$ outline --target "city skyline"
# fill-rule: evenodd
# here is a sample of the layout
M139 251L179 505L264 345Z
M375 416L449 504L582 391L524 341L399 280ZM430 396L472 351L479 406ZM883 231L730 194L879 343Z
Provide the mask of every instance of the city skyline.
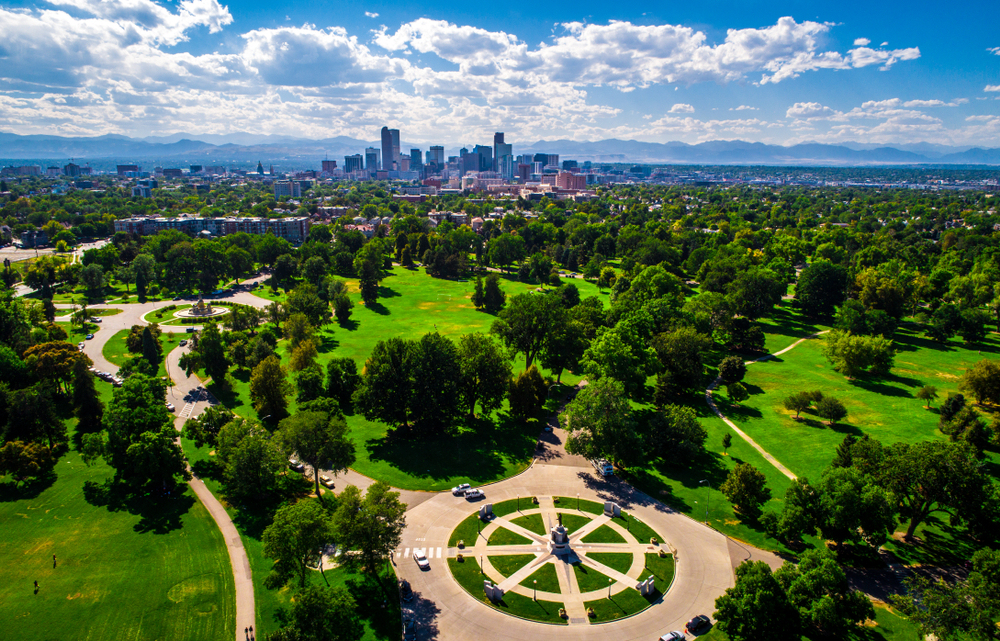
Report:
M610 7L585 1L566 11L546 6L525 16L517 8L487 9L444 3L429 13L408 5L376 2L349 12L323 2L301 7L277 7L262 3L221 4L216 0L187 0L167 5L148 0L9 2L0 6L1 57L6 63L0 82L0 132L84 136L116 133L131 136L249 132L315 138L341 135L367 139L384 124L404 132L407 143L423 146L486 142L498 130L519 141L560 138L583 141L617 138L652 142L730 140L788 144L812 141L899 144L919 142L1000 147L1000 39L989 30L1000 7L978 2L965 12L940 13L927 4L844 2L835 7L788 2L762 4L713 2L697 7ZM392 158L398 164L406 154L396 138Z

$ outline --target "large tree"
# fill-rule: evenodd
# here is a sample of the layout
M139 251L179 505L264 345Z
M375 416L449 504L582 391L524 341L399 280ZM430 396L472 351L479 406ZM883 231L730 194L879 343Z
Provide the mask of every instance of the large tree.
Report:
M660 334L653 339L653 345L662 371L657 385L658 389L662 387L667 393L675 395L681 392L695 390L703 391L705 386L704 355L712 346L711 338L689 327L681 327L673 331Z
M410 403L413 421L424 431L440 431L448 427L459 412L461 385L461 370L457 348L450 339L436 332L425 334L415 344L411 363L412 397Z
M33 371L38 378L60 390L68 390L69 383L73 375L74 367L78 361L85 363L88 367L93 364L91 359L73 345L64 341L54 341L37 344L24 352L24 361L28 368Z
M715 601L716 610L715 615L719 628L733 641L756 641L763 638L772 641L798 641L800 637L800 621L799 612L765 561L746 561L735 569L736 579L734 585Z
M566 448L569 453L582 455L589 459L604 458L620 466L634 463L641 459L641 442L637 433L632 411L623 385L618 381L608 378L602 378L588 384L566 406L560 417L563 426L568 432Z
M221 428L217 437L217 455L224 466L223 485L227 499L232 503L245 505L251 502L258 501L275 493L278 482L278 475L286 468L286 460L277 443L265 429L258 424L242 418L234 418Z
M282 611L275 615L282 622L282 627L267 637L267 641L357 641L363 637L365 632L364 626L358 616L356 602L347 588L339 587L327 588L315 585L309 585L296 592L293 599L290 614Z
M816 317L827 317L832 316L835 310L844 300L846 294L848 279L847 269L843 266L835 264L820 258L812 263L800 273L796 286L795 297L805 314Z
M646 437L651 453L670 463L686 465L702 452L708 435L706 430L700 423L694 410L689 407L678 405L666 405L662 410L653 414L646 427Z
M357 371L357 366L354 360L348 357L334 357L327 364L327 388L326 392L327 396L336 399L341 406L345 407L351 404L353 395L360 384L361 378Z
M758 519L761 513L761 506L771 498L771 492L767 485L766 476L751 464L740 462L729 473L719 489L733 505L736 511L743 517L752 521Z
M476 405L480 406L484 414L488 415L500 408L507 393L511 372L511 365L509 359L504 351L491 336L481 333L472 333L460 337L458 345L458 356L460 371L460 390L461 397L470 418L474 418Z
M362 371L362 381L355 398L359 409L368 420L378 420L409 429L413 385L411 375L415 353L415 348L412 342L399 338L390 338L376 344Z
M864 622L875 617L875 611L868 596L849 587L847 577L832 552L824 548L806 551L798 564L787 562L773 575L788 596L791 604L797 608L801 625L815 632L810 637L848 638L851 631Z
M565 321L566 310L557 296L541 294L525 293L510 298L504 309L500 311L491 328L491 333L496 334L507 347L514 351L525 354L525 368L530 367L535 359L544 348L553 328Z
M271 355L259 363L252 371L250 385L250 397L254 408L259 416L279 418L286 414L287 402L287 397L291 392L291 385L288 381L285 369L281 365L277 356Z
M607 377L620 381L627 395L634 398L642 395L647 378L656 372L659 365L656 352L649 344L653 329L653 320L650 314L643 309L624 316L613 328L599 328L595 339L584 353L581 361L585 371L592 380ZM558 335L558 331L554 331L553 336Z
M813 514L824 538L832 540L839 544L848 541L860 541L874 548L880 547L895 530L898 509L893 496L888 490L880 486L877 480L853 467L831 467L825 471L818 487L819 506Z
M331 470L335 475L346 470L355 461L355 447L348 435L348 428L343 416L332 416L324 412L300 412L279 422L277 437L284 446L286 453L295 453L299 459L307 463L312 467L316 494L322 500L319 485L320 468Z
M756 267L742 272L730 286L727 298L729 299L736 313L753 320L757 319L770 313L779 302L788 287L770 269Z
M385 482L377 481L367 488L364 498L356 486L348 485L338 497L338 506L333 518L339 544L345 549L356 553L341 555L347 563L359 565L378 580L380 586L385 589L379 577L381 568L389 556L390 552L398 548L406 522L405 515L406 505L399 501L399 492L392 491Z
M266 579L267 586L273 589L284 585L296 577L300 586L305 586L306 578L310 568L318 565L321 560L324 548L334 542L335 535L330 514L317 502L305 499L278 509L271 524L263 531L264 554L275 561L271 574Z
M77 428L79 432L87 433L98 432L101 428L104 406L96 389L94 375L90 372L87 361L78 358L73 367L73 395L74 413L78 421Z

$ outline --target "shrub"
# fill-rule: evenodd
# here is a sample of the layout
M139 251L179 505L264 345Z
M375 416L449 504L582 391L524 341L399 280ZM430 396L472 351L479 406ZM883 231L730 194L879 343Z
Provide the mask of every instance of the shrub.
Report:
M744 360L737 356L728 356L721 361L719 368L719 372L722 380L728 384L736 383L742 381L746 373L746 366Z
M848 413L846 407L837 399L832 397L828 397L817 403L817 414L823 418L827 419L829 426L833 426L838 421L846 417Z

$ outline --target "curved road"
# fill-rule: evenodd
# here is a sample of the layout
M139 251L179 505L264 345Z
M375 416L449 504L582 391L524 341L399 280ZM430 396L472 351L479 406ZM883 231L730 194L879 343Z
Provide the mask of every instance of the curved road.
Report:
M409 580L417 599L407 606L417 612L421 637L446 641L473 638L517 641L544 633L547 637L609 641L624 641L655 638L669 630L681 628L692 616L714 612L714 599L733 584L733 567L749 556L779 567L783 560L770 553L736 544L722 534L674 510L617 479L598 478L585 458L567 454L564 448L565 433L552 416L548 430L540 436L534 464L522 474L485 486L489 501L499 501L518 496L574 496L597 501L615 501L665 537L664 544L675 551L677 562L674 583L661 602L638 614L620 621L593 626L575 616L569 626L545 626L505 615L468 595L447 570L447 560L459 551L446 545L453 529L479 506L447 493L401 491L401 499L408 505L406 526L399 549L395 553L398 576ZM253 587L247 555L236 529L222 505L199 479L189 483L222 531L232 564L236 589L236 641L240 641L238 630L255 624ZM122 314L106 317L84 349L99 370L116 371L118 367L103 358L102 348L116 332L147 323L141 318L153 310L176 303L170 300L151 303L91 306L123 309ZM175 424L179 430L187 418L198 415L208 404L208 394L203 392L195 403L184 403L184 398L202 384L197 378L184 376L177 363L185 348L177 347L166 356L166 368L174 383L167 397L178 408ZM795 477L719 411L711 397L718 380L706 392L706 400L718 416L787 475ZM350 469L337 480L338 490L347 484L364 489L374 481ZM421 573L408 554L415 548L428 549L432 570ZM272 302L242 291L225 300L264 308ZM787 351L814 335L800 340L781 351L755 360L764 360ZM613 591L625 589L620 582Z

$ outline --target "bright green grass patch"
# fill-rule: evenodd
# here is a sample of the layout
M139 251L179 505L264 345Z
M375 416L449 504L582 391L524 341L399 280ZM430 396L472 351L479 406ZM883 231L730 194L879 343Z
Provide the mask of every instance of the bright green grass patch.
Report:
M499 526L490 536L488 540L488 545L527 545L533 543L530 539L503 527Z
M505 593L503 601L499 604L494 604L487 599L483 591L483 577L479 565L474 558L466 557L461 563L452 557L448 559L449 568L460 585L474 597L496 609L523 618L551 623L566 624L567 622L560 617L558 611L564 604L560 602L538 601L510 592Z
M581 562L576 562L573 566L580 592L584 593L608 587L610 579L602 573L592 568L586 566Z
M782 301L767 318L762 318L758 321L765 334L765 347L768 353L774 353L794 344L797 340L829 328L829 326L818 324L790 306L792 301Z
M623 512L618 524L625 526L627 531L641 543L649 543L652 538L656 538L659 543L663 543L664 539L655 531L643 522L629 514Z
M611 569L626 575L633 564L633 554L629 553L600 553L595 552L586 554L588 558L604 565Z
M517 498L513 500L508 500L493 504L493 513L495 516L502 517L519 511L519 507L525 509L532 509L534 506L531 500L535 497L528 496Z
M546 535L546 529L541 514L536 513L511 519L511 522L537 534L542 535Z
M542 565L520 583L522 586L546 592L560 594L560 589L556 569L553 563L546 563Z
M464 541L467 547L472 547L476 540L483 525L479 517L478 513L473 513L462 521L453 531L449 539L449 547L454 547L458 545L459 541Z
M102 356L111 363L120 367L128 360L136 355L129 352L126 345L126 338L131 331L127 329L118 332L109 339L102 348ZM166 355L172 348L176 338L171 334L160 333L159 341L163 352L158 364L157 376L166 376Z
M0 484L0 520L3 530L0 545L0 627L21 640L119 638L142 639L233 639L235 623L235 589L225 542L210 515L187 487L165 502L135 501L114 509L90 503L85 496L84 483L101 484L114 473L104 462L86 467L75 448L58 460L53 480L15 490L9 483ZM111 387L98 385L104 403L111 400ZM70 418L70 442L75 442L74 420ZM40 590L34 595L33 582L38 580ZM53 569L52 554L57 554L57 567Z
M557 500L555 504L564 509L572 509L591 514L600 515L604 514L604 508L602 503L581 499L574 497L559 496L553 498Z
M585 543L627 543L626 539L608 525L606 523L584 537L580 540Z
M522 554L520 555L497 555L488 557L493 567L504 577L509 577L525 566L536 558L534 554Z
M558 513L561 517L562 524L566 529L567 533L572 533L588 524L592 520L587 516L585 516L578 513L568 513L559 511Z
M584 602L585 608L592 608L596 615L589 620L596 623L614 620L635 614L649 607L650 603L636 590L632 588L628 588L610 597L596 601Z
M655 577L654 583L656 589L660 594L665 593L670 588L675 572L675 560L672 554L668 554L662 557L655 553L645 553L645 569L640 578L644 578L651 574Z

